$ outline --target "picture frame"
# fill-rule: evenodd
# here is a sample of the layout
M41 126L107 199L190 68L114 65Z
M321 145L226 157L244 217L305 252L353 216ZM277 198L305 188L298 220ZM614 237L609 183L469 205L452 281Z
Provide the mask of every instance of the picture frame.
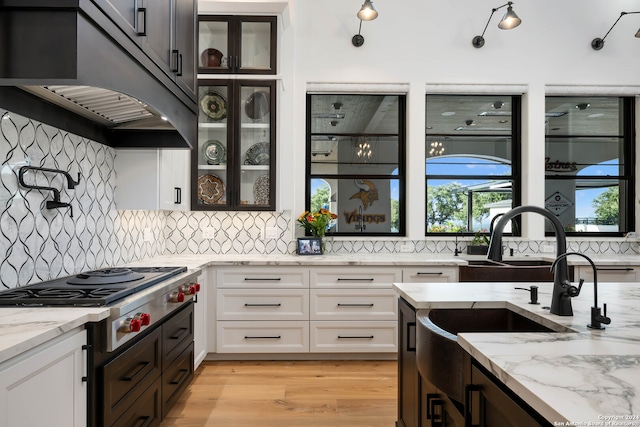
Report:
M312 237L308 238L307 237L303 238L297 238L297 255L323 255L322 244L322 238Z

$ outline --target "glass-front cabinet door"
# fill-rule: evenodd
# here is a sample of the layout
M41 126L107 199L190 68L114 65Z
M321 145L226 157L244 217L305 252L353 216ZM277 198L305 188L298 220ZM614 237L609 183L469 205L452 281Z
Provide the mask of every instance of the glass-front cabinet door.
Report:
M206 74L276 74L276 17L264 16L212 16L200 15L198 26L199 65L198 72Z
M192 197L194 210L275 210L275 85L274 81L224 80L201 80L199 88L200 106L198 125L198 140L197 155L192 156L194 164L192 177L195 183Z

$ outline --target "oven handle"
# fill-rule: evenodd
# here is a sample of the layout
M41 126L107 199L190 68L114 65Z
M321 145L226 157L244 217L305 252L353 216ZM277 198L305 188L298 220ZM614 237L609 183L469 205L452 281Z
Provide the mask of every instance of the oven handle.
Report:
M148 421L151 421L151 417L149 416L142 416L144 417L139 417L137 421L141 422L138 425L137 423L137 427L144 427L151 424L148 424ZM133 427L135 427L134 425Z
M149 362L140 362L139 365L140 367L132 374L128 376L126 376L121 380L126 381L134 381L135 378L144 371L144 370L149 364Z

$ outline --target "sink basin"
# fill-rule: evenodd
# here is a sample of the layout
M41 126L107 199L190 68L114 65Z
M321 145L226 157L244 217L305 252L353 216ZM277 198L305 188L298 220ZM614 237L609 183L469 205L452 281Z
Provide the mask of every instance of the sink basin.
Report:
M554 276L550 270L551 262L539 260L509 260L498 263L490 260L471 260L467 265L459 266L459 282L553 282ZM569 277L573 282L573 266L569 266Z
M467 309L433 309L417 311L416 344L418 370L421 376L445 393L451 398L459 402L464 402L464 388L465 380L468 376L464 369L470 369L470 356L457 344L457 334L465 332L499 333L508 332L562 332L570 330L559 325L555 330L548 327L506 308Z

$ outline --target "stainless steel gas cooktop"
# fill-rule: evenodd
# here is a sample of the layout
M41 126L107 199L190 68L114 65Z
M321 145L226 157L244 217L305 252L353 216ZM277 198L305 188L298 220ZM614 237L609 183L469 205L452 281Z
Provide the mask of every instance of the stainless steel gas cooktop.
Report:
M127 296L159 283L171 277L186 271L186 267L127 267L122 268L109 268L85 272L79 274L16 288L0 292L0 306L104 306L109 305Z

